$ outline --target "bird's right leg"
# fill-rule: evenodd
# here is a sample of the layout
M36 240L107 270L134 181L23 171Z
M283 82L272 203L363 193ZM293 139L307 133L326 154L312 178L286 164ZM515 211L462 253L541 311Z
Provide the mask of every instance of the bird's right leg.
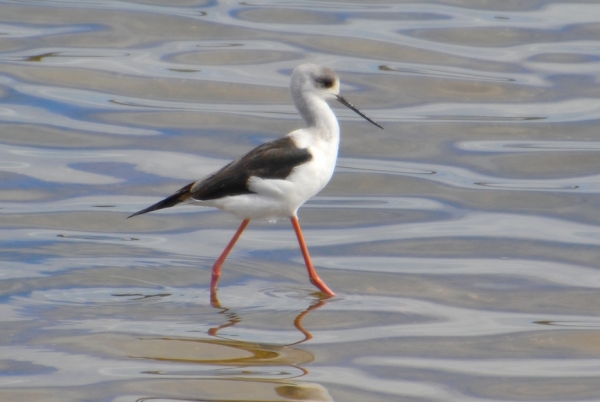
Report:
M333 291L327 287L327 285L321 280L316 271L312 263L302 232L298 219L295 215L291 217L291 222L297 237L302 254L304 258L310 281L314 285L326 295L330 297L335 295Z
M211 281L211 300L217 300L217 295L216 290L218 281L221 275L221 269L224 262L230 252L231 251L243 232L250 222L250 219L246 218L248 219L244 219L235 234L221 254L213 266L212 270Z

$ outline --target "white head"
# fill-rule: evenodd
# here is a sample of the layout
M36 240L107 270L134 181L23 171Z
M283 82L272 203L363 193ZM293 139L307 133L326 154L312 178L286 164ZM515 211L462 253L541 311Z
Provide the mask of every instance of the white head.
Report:
M307 97L316 96L324 100L334 99L339 93L339 80L336 74L331 68L312 64L303 64L294 69L291 80L291 90L293 96L301 93Z
M337 74L329 67L312 64L304 64L295 68L292 74L290 88L293 100L297 108L305 119L309 124L315 111L313 109L317 100L323 100L325 101L335 99L358 114L365 119L380 128L382 127L366 116L339 94L340 84Z

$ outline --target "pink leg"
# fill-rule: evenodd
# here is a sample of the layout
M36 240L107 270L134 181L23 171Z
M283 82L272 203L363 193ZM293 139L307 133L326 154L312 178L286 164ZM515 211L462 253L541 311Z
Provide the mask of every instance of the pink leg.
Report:
M335 295L319 277L312 263L300 226L297 216L292 216L291 219L292 225L295 231L305 262L307 268L310 281L314 285L325 294L328 296L333 296Z
M212 270L211 283L211 300L217 300L216 292L217 284L221 274L221 269L224 262L230 252L234 246L249 223L251 219L244 219L233 237L213 266Z

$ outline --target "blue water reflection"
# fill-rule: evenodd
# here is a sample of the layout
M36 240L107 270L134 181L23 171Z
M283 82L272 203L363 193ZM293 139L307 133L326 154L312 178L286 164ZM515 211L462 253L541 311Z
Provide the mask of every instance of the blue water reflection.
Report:
M600 5L552 1L499 3L430 2L204 1L0 1L0 376L0 400L109 400L118 402L162 400L351 401L443 400L447 401L598 400L600 239L597 123L600 117L598 32ZM224 165L252 147L302 126L288 94L289 75L296 65L307 62L326 64L338 70L345 95L386 129L375 133L353 113L336 108L343 132L337 171L328 187L299 211L318 273L338 294L324 301L308 281L290 222L253 222L224 266L217 300L209 301L210 269L239 222L215 210L187 205L128 221L124 217Z

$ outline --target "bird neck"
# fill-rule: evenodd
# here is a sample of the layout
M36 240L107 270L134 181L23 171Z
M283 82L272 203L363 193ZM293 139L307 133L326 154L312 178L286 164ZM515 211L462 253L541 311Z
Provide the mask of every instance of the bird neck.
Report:
M334 137L339 137L339 125L335 115L326 101L319 97L298 97L295 101L296 106L300 113L308 128L314 129L328 140Z

